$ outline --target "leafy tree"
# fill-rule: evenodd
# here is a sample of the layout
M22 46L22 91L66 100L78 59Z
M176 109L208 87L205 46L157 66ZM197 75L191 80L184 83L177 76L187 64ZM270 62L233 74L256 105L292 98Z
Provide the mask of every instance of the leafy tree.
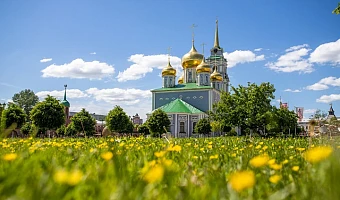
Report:
M56 134L59 136L61 136L65 135L66 129L66 127L64 123L63 125L59 127L56 131Z
M164 126L166 130L167 129L169 128L171 123L169 119L167 114L163 111L161 109L157 109L152 113L150 117L147 121L147 125L150 131L151 135L152 136L157 137L164 133Z
M199 120L194 128L196 133L207 134L209 134L211 131L212 127L208 119L209 118L203 118Z
M332 13L334 14L338 14L336 15L340 14L340 4L339 2L337 8L334 9Z
M132 133L134 129L134 125L130 119L127 125L126 123L126 127L124 131L123 129L123 133Z
M14 104L9 104L8 108L3 111L2 114L1 127L5 129L10 128L8 127L13 127L13 129L17 128L21 128L21 126L25 123L26 115L22 109L18 106ZM15 126L12 126L13 125Z
M106 125L109 129L111 132L115 132L122 133L128 129L130 125L129 123L131 122L129 117L123 110L120 106L115 106L114 109L110 110L106 118Z
M55 130L65 123L65 121L64 106L60 104L58 100L55 98L48 95L45 99L45 100L36 104L30 113L31 117L31 121L32 120L34 125L44 132L47 130Z
M31 119L30 118L30 112L37 103L38 103L39 99L37 95L31 90L30 89L27 89L23 90L18 93L14 94L14 95L12 98L13 102L17 105L23 109L27 116L27 120Z
M145 123L141 125L139 125L138 130L138 132L144 135L149 135L150 133L149 129L146 123Z
M73 136L77 135L77 132L74 126L73 122L72 122L69 124L68 125L65 130L65 136Z
M296 129L294 128L297 127L297 118L298 118L295 112L294 111L290 111L286 108L274 108L273 112L274 116L274 122L276 125L277 126L273 128L277 131L274 132L281 132L282 130L282 133L287 134L292 131ZM279 130L281 131L278 131Z
M21 128L21 132L25 135L30 135L28 134L32 133L33 128L32 127L30 123L25 123Z
M95 132L95 127L96 121L90 114L90 113L83 108L80 112L76 113L71 119L75 129L78 132L82 132L87 136L92 136Z

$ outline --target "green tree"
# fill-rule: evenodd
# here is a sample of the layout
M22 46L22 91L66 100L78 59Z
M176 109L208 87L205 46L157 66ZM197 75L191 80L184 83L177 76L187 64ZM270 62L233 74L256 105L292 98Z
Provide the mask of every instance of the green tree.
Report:
M273 112L275 116L274 119L277 126L275 129L278 130L282 131L283 134L288 134L293 132L297 126L297 120L298 118L295 112L294 111L290 111L286 108L274 108L274 110Z
M66 127L64 123L63 125L59 127L56 131L56 134L59 136L64 136L66 131Z
M339 2L337 8L334 9L332 13L334 14L338 14L336 15L340 14L340 4Z
M150 131L152 137L159 137L163 132L164 134L164 126L168 131L168 127L169 129L171 123L169 119L167 114L163 111L159 109L157 109L152 113L150 117L147 121L147 125Z
M40 131L51 130L55 130L64 124L65 122L64 106L60 104L58 100L57 99L53 97L48 95L45 99L45 100L36 104L30 113L31 119L33 123Z
M149 135L150 133L149 129L146 123L143 124L138 126L138 132L144 135Z
M21 126L25 123L26 117L26 115L22 109L18 106L14 104L9 104L7 109L5 109L2 113L1 127L5 129L9 128L10 127L13 129L17 128L21 128Z
M96 121L90 114L90 113L83 108L80 112L76 113L71 119L75 129L78 132L82 132L87 136L93 136L93 135L95 132L95 127Z
M75 128L73 123L71 121L70 125L69 123L65 130L65 136L72 136L70 137L77 135L77 132Z
M199 120L194 128L196 133L205 134L207 135L208 134L211 132L212 127L210 123L208 118L203 118Z
M23 109L27 116L27 120L30 120L30 112L33 108L39 101L39 99L37 95L31 90L30 89L26 89L24 90L23 90L18 93L14 94L14 95L12 98L13 102L17 105Z
M124 133L124 131L128 130L130 124L129 123L131 122L128 115L126 114L120 106L115 106L114 109L110 110L106 118L106 125L112 133L113 132Z
M31 124L29 123L25 123L21 128L21 132L25 135L28 135L33 132L31 131L33 130Z

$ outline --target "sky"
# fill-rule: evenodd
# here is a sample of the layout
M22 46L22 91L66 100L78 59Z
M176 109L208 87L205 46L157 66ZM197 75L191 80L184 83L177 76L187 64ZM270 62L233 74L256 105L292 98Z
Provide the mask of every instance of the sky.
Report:
M191 49L192 24L197 25L194 29L196 49L202 54L202 43L206 44L204 55L208 57L214 41L215 22L218 18L220 44L228 61L228 72L232 86L245 85L249 82L261 83L268 82L273 83L276 89L273 105L279 105L279 99L289 104L289 109L296 107L304 107L304 115L307 119L317 109L328 112L331 102L336 114L340 115L340 15L331 14L339 2L335 0L297 0L274 1L262 0L236 1L218 0L214 1L192 0L113 0L107 1L79 0L39 1L1 0L0 5L0 103L10 101L14 94L26 89L32 89L42 100L49 94L59 99L63 98L64 83L68 85L67 99L71 103L70 111L80 111L83 107L91 113L106 114L116 105L120 106L131 116L137 113L144 119L151 110L151 89L162 87L160 73L167 64L168 48L171 47L170 56L172 66L177 69L177 78L182 74L181 57Z

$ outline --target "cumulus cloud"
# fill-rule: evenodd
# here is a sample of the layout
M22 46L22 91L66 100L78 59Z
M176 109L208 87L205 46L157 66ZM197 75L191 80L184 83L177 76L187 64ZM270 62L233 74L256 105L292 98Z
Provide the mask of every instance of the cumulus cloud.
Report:
M295 89L297 90L287 89L283 91L296 93L301 92L301 90Z
M319 46L311 53L310 58L309 57L310 62L323 64L324 63L340 64L340 39L336 40L338 41L326 43Z
M41 91L36 93L37 96L41 99L43 99L49 95L57 98L60 99L64 97L64 90L58 90L60 91L54 90L52 91ZM68 89L67 92L67 99L72 99L88 97L88 95L82 91L78 89Z
M311 63L305 58L303 57L307 56L310 49L307 49L308 45L304 44L302 45L294 46L287 49L286 50L286 54L280 56L276 62L270 62L266 64L267 67L272 70L279 72L295 72L310 73L314 71L314 70Z
M307 90L325 90L329 88L329 86L340 87L340 78L332 77L327 77L320 80L320 81L312 85L306 87Z
M45 59L41 59L40 62L43 63L47 62L52 61L52 58L43 58Z
M224 57L226 57L228 61L228 67L230 68L235 66L238 64L247 63L251 62L260 61L265 59L265 56L263 55L259 55L257 56L256 54L249 50L236 50L236 51L229 53L225 52L224 55Z
M48 77L67 78L71 78L82 79L87 78L92 80L93 79L101 79L105 77L108 77L114 74L114 70L113 66L109 65L109 64L97 61L86 62L82 59L78 58L69 63L63 64L64 65L59 65L53 64L49 66L41 71L43 73L42 77Z
M128 61L133 63L132 65L122 72L119 72L118 76L117 77L119 82L124 82L130 80L137 80L144 77L147 73L151 73L152 72L154 68L161 69L165 67L167 65L168 61L168 55L164 54L156 55L154 55L134 54L129 57ZM171 64L177 71L177 76L180 76L181 74L182 69L181 64L181 59L175 56L170 56Z
M340 101L340 94L333 94L329 95L323 95L319 98L315 101L317 102L326 103L330 103L334 101Z
M253 50L255 51L260 51L264 48L257 48L255 49Z

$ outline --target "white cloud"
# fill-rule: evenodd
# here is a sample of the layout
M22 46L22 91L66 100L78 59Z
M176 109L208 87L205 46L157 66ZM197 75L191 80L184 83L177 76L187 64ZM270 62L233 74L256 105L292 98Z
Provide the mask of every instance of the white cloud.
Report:
M260 51L264 48L257 48L253 50L257 52L258 51Z
M52 58L43 58L45 59L41 59L40 62L43 63L47 62L52 61Z
M301 45L293 46L285 50L287 52L295 51L303 48L307 48L310 46L307 44L303 44Z
M329 103L335 101L340 101L340 94L333 94L329 95L322 95L318 100L317 98L316 102L326 103Z
M78 58L69 63L67 63L63 65L57 65L53 64L49 66L41 71L43 73L42 77L47 77L68 78L75 78L80 79L84 78L93 79L102 79L102 78L111 76L114 72L114 68L106 63L100 62L98 61L86 62L79 58Z
M96 52L92 52L89 54L93 55L96 55Z
M327 77L320 80L320 81L312 85L306 87L307 90L325 90L329 88L329 86L331 86L340 87L340 78L332 77Z
M314 71L313 67L312 69L312 64L306 59L302 57L307 56L310 49L305 48L305 47L309 46L304 44L304 45L293 46L286 50L286 54L280 56L276 62L270 62L266 64L268 68L278 72L297 72L310 73Z
M152 72L154 68L160 69L164 68L167 65L168 61L168 55L164 54L156 55L152 55L134 54L133 56L132 54L128 60L129 61L134 63L128 68L122 72L119 72L118 76L117 77L119 82L124 82L130 80L137 80L144 77L147 73L151 73ZM171 64L177 71L177 77L181 75L182 68L181 65L181 59L175 56L170 56Z
M283 91L296 93L301 92L301 90L295 89L297 90L287 89Z
M265 59L265 57L266 56L262 55L257 56L256 54L249 50L236 50L236 51L229 53L225 52L224 55L227 59L229 68L233 67L238 64L247 63L251 62L260 61Z
M304 114L313 114L318 110L316 109L306 109L305 111L304 109Z
M325 63L340 64L340 39L336 40L338 41L322 44L315 49L311 54L309 60L314 63Z
M43 99L49 95L54 97L60 99L64 97L64 90L56 91L58 90L54 90L52 91L41 91L36 93L37 96L41 99ZM89 96L82 91L78 89L67 89L67 99L72 99L88 97Z

